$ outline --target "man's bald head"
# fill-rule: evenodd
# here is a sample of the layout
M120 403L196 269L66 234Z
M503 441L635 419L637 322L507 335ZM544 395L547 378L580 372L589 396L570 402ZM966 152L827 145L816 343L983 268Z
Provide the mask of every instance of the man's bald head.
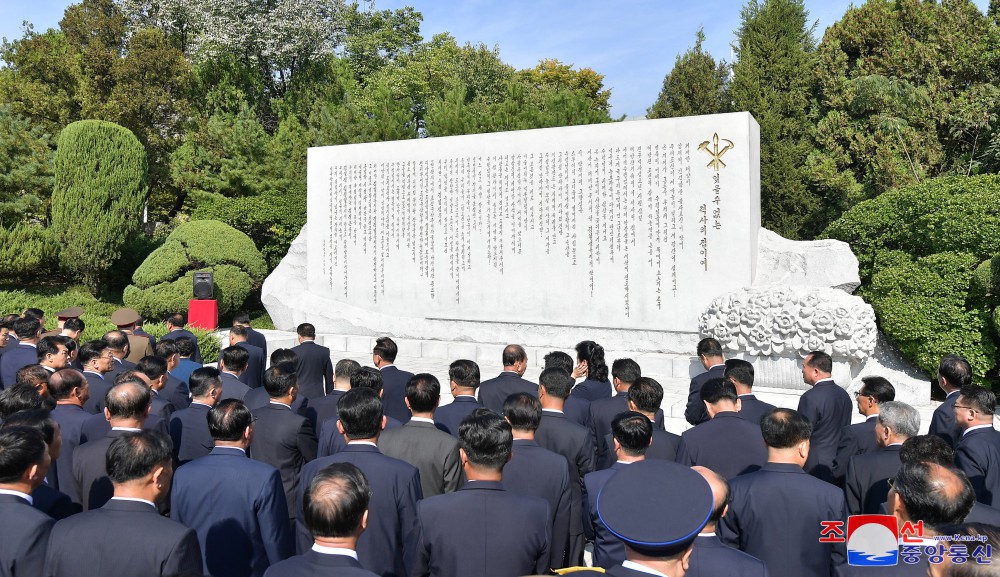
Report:
M113 386L108 392L105 397L107 411L112 418L123 419L135 419L140 420L145 419L147 411L151 401L151 394L148 387L136 382L127 382Z
M975 495L970 482L963 471L951 466L943 466L937 463L918 462L903 464L897 474L893 487L897 501L892 511L902 521L922 521L933 528L941 525L961 523L972 508L975 499Z
M701 466L695 466L691 469L700 474L708 483L711 489L713 497L713 510L708 524L701 532L710 532L714 529L715 525L724 515L731 498L729 485L725 478L708 468Z
M49 392L56 401L68 398L74 389L83 388L86 382L85 378L82 373L74 369L63 369L53 373L49 378Z

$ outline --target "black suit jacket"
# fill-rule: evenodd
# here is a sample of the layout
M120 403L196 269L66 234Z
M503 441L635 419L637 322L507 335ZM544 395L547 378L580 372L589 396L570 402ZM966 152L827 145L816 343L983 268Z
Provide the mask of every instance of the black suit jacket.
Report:
M13 577L32 577L42 575L46 550L54 522L52 518L31 506L28 501L18 496L5 494L0 496L0 517L3 521L0 525L0 574Z
M219 400L233 399L244 400L247 394L251 390L235 374L227 372L220 371L220 379L222 383L222 393Z
M343 577L379 577L374 573L364 569L360 562L349 556L318 553L311 550L302 555L295 556L270 567L265 574L265 577L314 577L320 575Z
M601 381L588 378L581 382L576 384L571 391L571 397L576 397L584 399L589 403L612 397L612 389L611 382L607 380Z
M334 389L325 396L308 400L308 407L311 413L311 417L317 428L328 419L338 417L337 403L346 391L338 390ZM296 402L297 404L301 398L305 402L305 397L297 397ZM293 410L296 410L295 404L293 402Z
M739 414L741 417L759 426L762 418L771 411L775 409L775 406L758 399L752 394L746 394L738 396L741 402L741 407Z
M821 521L846 521L846 507L843 494L837 487L808 475L800 466L792 464L767 463L761 470L738 477L730 481L732 500L728 514L722 518L717 531L723 542L739 549L763 561L771 574L777 576L828 577L834 574L834 568L846 562L845 543L819 543Z
M767 449L759 426L739 417L738 413L734 411L720 412L712 419L685 431L681 436L681 444L677 454L677 462L687 466L700 465L708 468L729 480L739 475L757 470L767 462Z
M177 411L172 415L169 424L169 430L173 443L175 460L181 465L209 454L214 447L214 441L209 431L207 418L211 407L200 403L192 403L188 408Z
M7 388L13 386L16 381L16 374L18 370L26 366L38 363L37 348L33 345L19 343L15 346L7 350L0 359L0 380L1 388Z
M62 449L59 457L50 468L49 481L50 485L68 495L76 502L80 502L79 495L77 495L72 473L72 455L78 445L86 441L82 437L82 431L84 424L91 414L85 411L80 406L71 404L57 404L51 413L51 417L59 424L62 438Z
M252 389L260 388L263 384L263 379L265 368L267 361L264 355L264 350L246 341L240 342L236 345L248 351L249 357L247 368L240 376L239 380Z
M168 373L167 381L160 392L160 396L171 403L176 410L187 408L191 402L188 384L184 381Z
M409 421L411 414L405 403L405 389L409 379L413 377L413 373L400 370L394 365L388 365L379 369L383 379L383 397L385 415L393 418L402 423Z
M975 491L977 501L995 507L1000 505L1000 432L992 427L977 429L966 432L959 441L955 452L955 464L966 473Z
M114 356L111 369L108 373L104 375L106 382L113 383L118 374L130 370L135 370L137 366L135 362L130 361L127 359L119 359Z
M422 493L424 498L456 491L464 481L458 442L453 436L439 430L434 424L411 420L400 427L383 432L378 441L379 450L385 455L402 460L416 467L420 474Z
M251 413L257 418L250 454L253 458L277 468L280 472L285 492L289 518L295 518L296 511L294 500L299 481L300 470L306 463L316 458L317 440L311 422L284 405L271 403L266 407L254 410Z
M280 473L272 466L250 459L239 448L217 447L208 455L179 468L174 476L171 495L171 518L195 530L204 558L204 573L216 577L261 577L268 567L293 555L294 545Z
M105 404L105 396L107 392L113 385L113 377L109 377L110 374L101 375L97 373L87 371L82 373L87 380L89 387L89 400L83 404L83 409L92 414L97 414L103 411Z
M319 423L316 412L311 401L303 396L297 396L291 405L292 410L296 413L310 420L316 430ZM248 409L252 410L265 407L269 404L271 398L267 393L264 387L249 390L243 400ZM317 400L325 399L325 397Z
M439 428L457 438L458 437L459 427L463 419L473 412L475 409L484 406L474 397L466 395L462 395L454 398L452 402L437 409L434 416L435 422Z
M820 479L834 483L833 464L839 444L842 429L850 424L853 407L853 403L848 393L830 378L816 383L799 398L798 410L812 423L813 428L808 459L805 468L806 472Z
M598 462L602 463L609 459L614 460L612 455L608 458L607 451L613 452L613 445L609 446L602 442L607 435L611 434L611 422L620 413L628 411L627 399L628 392L618 392L615 396L605 399L600 399L589 404L589 415L587 421L594 437L598 444Z
M160 515L154 507L142 502L111 500L101 508L76 515L58 522L53 529L46 559L45 577L79 577L82 573L107 577L163 576L190 572L197 575L202 569L202 558L196 535L193 530Z
M417 560L412 575L428 575L432 577L449 577L483 575L506 575L515 576L546 573L550 559L550 540L548 504L542 499L506 492L500 482L478 481L468 483L457 492L423 500L418 505L418 531Z
M358 541L357 552L362 565L383 577L403 577L411 574L407 568L416 551L417 502L422 498L419 474L415 467L404 462L381 454L377 448L368 444L354 443L335 455L320 458L306 465L302 471L300 487L295 502L301 513L302 499L305 489L320 470L332 463L352 463L364 472L369 482L371 497L369 505L369 525ZM297 549L301 553L307 551L313 544L312 535L302 523L300 513L296 526Z
M518 494L542 498L549 504L551 539L549 568L562 568L566 566L569 541L570 504L572 499L568 463L564 457L541 447L534 441L515 439L513 443L512 459L503 468L502 484L505 490Z
M250 327L247 327L247 342L261 349L265 360L268 359L267 346L267 341L264 335Z
M709 370L693 377L690 382L688 399L685 411L685 419L692 425L696 425L709 420L708 415L700 396L700 392L703 384L709 380L716 378L723 378L725 370L725 364L713 365Z
M45 514L49 517L55 520L60 520L82 511L81 505L74 503L68 495L45 484L42 484L32 492L32 507Z
M343 435L338 432L337 425L338 417L334 417L326 420L320 426L317 455L323 457L335 454L345 449L348 445ZM386 424L383 432L393 430L402 427L402 423L391 417L386 417Z
M685 577L770 577L767 567L761 560L722 543L717 535L700 535L695 539L694 546Z
M192 339L194 343L194 351L190 358L193 361L200 364L203 364L203 360L201 355L197 337L189 331L184 329L178 329L169 332L160 338L163 340L170 340L185 337Z
M96 414L90 416L84 423L82 430L82 439L89 441L105 437L112 429L111 424L106 419L103 414ZM150 413L147 417L143 425L142 429L159 431L165 434L169 434L169 423L157 415Z
M954 405L960 393L956 390L949 394L943 403L934 410L929 427L928 434L939 436L947 442L953 447L957 447L959 441L962 435L962 430L957 426L954 415Z
M595 443L590 430L569 421L563 414L552 411L543 410L542 418L534 439L538 445L563 456L568 461L572 496L570 518L570 532L571 536L584 534L583 519L586 509L586 505L583 499L583 477L594 470L596 454Z
M330 349L320 345L310 339L290 349L296 353L298 360L296 370L298 379L299 395L312 398L325 396L328 391L332 390L334 373Z
M863 422L846 426L841 430L840 439L833 465L833 473L838 482L842 482L847 471L848 464L853 456L864 454L874 451L878 448L875 442L875 426L878 420L878 415L872 415Z
M166 398L158 392L152 392L150 415L154 415L165 421L169 422L170 417L175 410L175 406Z
M901 445L893 445L861 455L857 455L850 459L844 481L844 487L848 513L852 515L861 514L878 514L880 504L886 501L889 489L888 480L896 475L901 465L899 457Z
M100 508L112 498L114 490L106 470L106 454L111 443L114 439L128 433L122 430L111 430L103 437L82 444L73 452L72 467L76 493L80 497L80 502L84 511Z
M584 478L585 485L584 496L586 509L584 513L584 528L587 538L593 541L593 565L597 567L608 568L619 564L626 559L625 544L612 534L599 517L597 509L597 500L600 492L609 480L618 472L630 464L615 462L610 468L590 473Z
M538 385L519 376L516 372L508 371L503 371L497 377L481 382L478 392L480 404L500 415L503 415L503 404L509 395L517 393L526 393L538 397Z

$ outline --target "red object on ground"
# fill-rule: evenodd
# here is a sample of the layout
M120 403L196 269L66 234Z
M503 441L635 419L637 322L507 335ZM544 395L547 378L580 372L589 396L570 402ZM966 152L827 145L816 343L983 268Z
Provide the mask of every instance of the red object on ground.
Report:
M218 324L218 305L216 300L211 299L200 300L196 299L189 300L188 320L188 324L204 330L213 330L217 328Z

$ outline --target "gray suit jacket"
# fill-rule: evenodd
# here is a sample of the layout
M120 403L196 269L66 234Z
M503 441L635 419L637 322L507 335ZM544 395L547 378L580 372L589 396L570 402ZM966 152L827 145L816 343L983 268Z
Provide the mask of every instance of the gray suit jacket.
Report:
M458 442L453 436L438 429L431 423L411 420L401 427L383 432L379 439L379 450L384 454L409 463L418 469L424 498L456 491L464 483Z

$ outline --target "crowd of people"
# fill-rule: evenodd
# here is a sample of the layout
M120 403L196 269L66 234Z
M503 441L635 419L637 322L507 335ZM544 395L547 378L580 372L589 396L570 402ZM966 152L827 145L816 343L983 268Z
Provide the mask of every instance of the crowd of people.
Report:
M457 359L447 368L451 402L441 406L442 384L432 373L413 374L395 366L398 346L390 337L376 339L370 367L346 358L335 363L309 323L298 325L298 346L267 352L266 338L238 314L216 367L204 365L183 313L168 317L168 333L158 340L143 332L137 312L121 308L110 319L119 329L80 344L82 309L60 310L57 330L43 333L44 312L33 308L0 320L0 575L53 577L186 575L247 576L514 577L568 572L619 577L904 575L965 576L1000 575L1000 433L992 427L997 397L974 383L970 365L958 355L942 358L937 378L948 399L935 410L928 435L919 435L920 413L896 399L893 384L880 376L865 377L853 397L831 378L833 362L826 352L814 351L803 360L802 376L808 387L795 410L771 406L753 396L754 365L742 359L726 359L717 340L703 338L696 350L705 371L691 380L685 417L692 426L679 436L664 429L663 387L630 358L606 361L603 347L589 340L576 344L576 358L560 350L547 354L537 383L527 380L528 357L522 346L510 344L502 352L503 372L484 381L474 360ZM877 515L892 538L888 551L875 552L853 524L858 515ZM891 566L862 566L890 558ZM866 419L852 426L854 410Z

